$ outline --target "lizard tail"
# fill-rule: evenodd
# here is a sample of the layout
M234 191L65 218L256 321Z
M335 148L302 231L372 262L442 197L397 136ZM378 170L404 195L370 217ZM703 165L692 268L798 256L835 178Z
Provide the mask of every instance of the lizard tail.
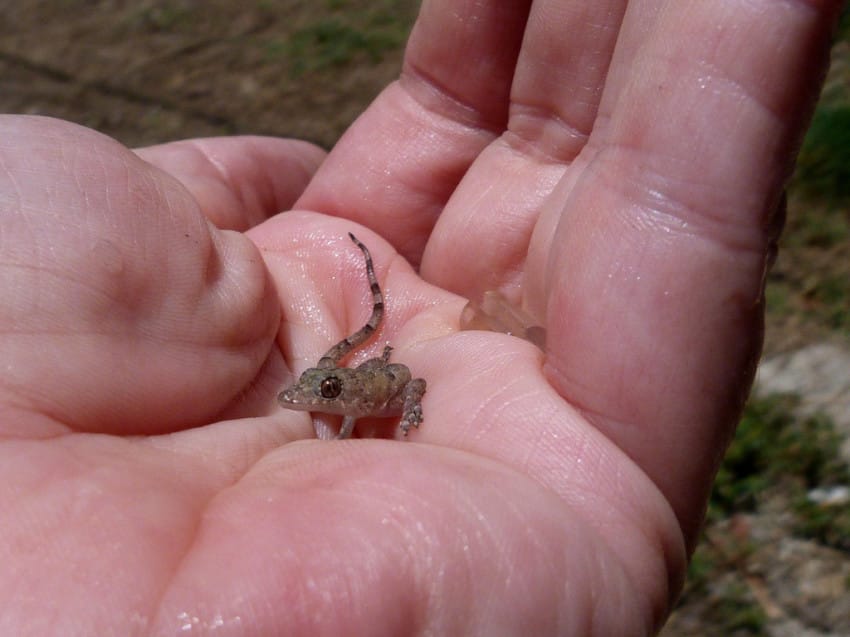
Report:
M322 368L336 367L340 360L356 347L367 340L378 328L383 317L384 309L383 296L375 274L371 255L367 247L349 231L349 236L356 246L364 253L367 275L373 300L372 313L368 321L361 329L334 345L319 361L317 367Z

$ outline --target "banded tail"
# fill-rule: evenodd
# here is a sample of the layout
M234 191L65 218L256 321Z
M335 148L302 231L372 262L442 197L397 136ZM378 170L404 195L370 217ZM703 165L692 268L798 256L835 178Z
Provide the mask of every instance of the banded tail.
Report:
M358 331L340 341L324 354L317 364L317 368L330 368L337 367L338 362L356 347L364 342L376 331L380 324L384 313L384 303L382 293L374 271L371 255L367 247L349 232L349 236L356 246L364 253L367 275L373 299L373 308L371 316L365 325Z

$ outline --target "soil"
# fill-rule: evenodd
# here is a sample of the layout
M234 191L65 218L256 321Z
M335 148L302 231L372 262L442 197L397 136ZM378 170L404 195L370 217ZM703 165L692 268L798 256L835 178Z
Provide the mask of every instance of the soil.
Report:
M64 0L55 2L34 0L0 5L0 109L4 112L46 114L77 122L101 131L132 147L191 137L232 134L264 134L305 139L328 147L391 79L398 75L405 35L415 16L417 2L318 2L286 0L239 4L229 0L154 2ZM338 3L339 11L327 8Z

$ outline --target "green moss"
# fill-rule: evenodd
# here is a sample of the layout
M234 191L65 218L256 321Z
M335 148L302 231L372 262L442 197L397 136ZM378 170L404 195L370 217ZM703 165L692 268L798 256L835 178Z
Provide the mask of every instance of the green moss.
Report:
M818 248L831 248L844 243L850 239L850 223L841 209L810 205L800 203L796 208L794 216L789 219L788 230L783 242L784 247L791 248L807 247Z
M788 316L792 313L793 309L791 301L791 292L787 284L779 281L769 280L765 291L766 311L773 316L780 317Z
M842 440L830 419L821 413L800 419L795 417L793 411L799 401L793 396L775 395L770 397L750 400L736 434L717 476L709 507L709 520L718 520L739 512L756 510L768 489L780 490L789 497L791 511L795 514L794 530L800 535L817 539L825 544L839 548L850 549L850 505L825 506L810 501L806 494L815 487L850 483L850 471L839 455L838 450Z
M766 629L767 617L758 602L752 599L748 589L741 582L726 589L716 603L716 615L722 623L717 627L722 630L722 634L732 634L758 636L767 635Z
M850 327L850 281L845 274L836 273L824 276L815 282L812 288L810 297L820 308L824 314L829 326L835 329L842 329Z
M717 562L713 553L706 544L702 543L697 547L688 565L687 578L687 585L683 597L696 593L700 594L706 591L713 574L717 568Z
M337 69L365 61L374 64L383 60L385 55L402 47L407 37L413 19L411 14L412 8L403 3L388 0L372 3L366 10L353 8L344 0L326 0L327 10L316 20L292 32L286 39L270 42L267 46L267 54L274 58L286 57L292 75L296 77L309 73L331 69Z
M791 411L797 401L791 396L774 396L766 399L754 399L749 402L740 422L734 439L729 448L716 478L709 506L708 516L710 520L721 519L739 511L752 511L756 508L758 497L771 483L774 470L773 463L776 450L775 445L778 433L786 430L793 422Z
M821 543L841 550L850 551L850 505L823 505L810 501L805 495L795 498L792 509L795 515L794 532L799 535L817 540Z
M850 106L844 105L824 106L817 109L799 155L793 185L808 196L817 199L826 200L834 204L850 202Z
M839 24L836 34L835 40L847 40L850 36L850 5L845 3L841 13Z
M718 610L718 615L725 619L721 626L725 634L730 634L758 636L767 635L766 628L766 616L763 610L755 602L745 603L730 597L724 603Z

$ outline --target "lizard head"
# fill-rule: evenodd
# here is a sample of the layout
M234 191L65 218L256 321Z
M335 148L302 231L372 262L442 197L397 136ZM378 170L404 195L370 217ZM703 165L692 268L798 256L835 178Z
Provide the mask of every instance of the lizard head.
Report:
M364 392L363 379L356 374L356 370L345 368L310 368L303 372L298 381L278 394L278 401L284 408L300 411L314 411L332 414L359 416L372 412L375 406L369 401L369 392Z

